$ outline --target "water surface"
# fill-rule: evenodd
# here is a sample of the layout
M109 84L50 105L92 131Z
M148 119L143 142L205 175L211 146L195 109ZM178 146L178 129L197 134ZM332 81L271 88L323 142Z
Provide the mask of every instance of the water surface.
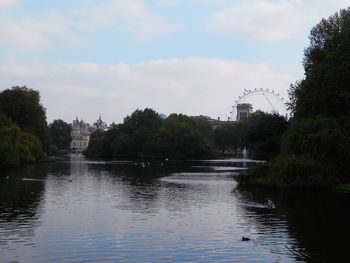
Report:
M289 191L270 191L255 189L238 189L232 174L244 172L252 161L243 159L232 159L178 162L136 162L88 160L78 155L63 157L55 163L25 166L15 170L0 172L0 262L187 262L292 262L296 261L335 262L350 258L349 230L350 214L350 199L348 195L337 193ZM250 242L241 242L242 236L251 238Z

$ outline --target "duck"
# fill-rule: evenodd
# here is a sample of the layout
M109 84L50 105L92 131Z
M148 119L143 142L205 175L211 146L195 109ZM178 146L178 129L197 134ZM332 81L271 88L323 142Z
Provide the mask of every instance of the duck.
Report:
M251 239L247 237L244 237L243 235L242 240L243 241L250 241Z

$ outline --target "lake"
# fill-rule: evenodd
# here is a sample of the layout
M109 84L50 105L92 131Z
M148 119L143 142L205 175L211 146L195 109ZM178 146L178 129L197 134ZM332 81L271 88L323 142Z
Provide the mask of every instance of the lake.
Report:
M208 160L183 162L169 161L138 162L90 160L80 155L71 155L58 158L57 162L24 166L17 169L0 172L0 262L296 262L345 262L350 260L350 195L336 192L315 192L240 188L233 178L233 174L243 172L252 164L252 160L236 159ZM243 236L251 239L246 242L241 241Z

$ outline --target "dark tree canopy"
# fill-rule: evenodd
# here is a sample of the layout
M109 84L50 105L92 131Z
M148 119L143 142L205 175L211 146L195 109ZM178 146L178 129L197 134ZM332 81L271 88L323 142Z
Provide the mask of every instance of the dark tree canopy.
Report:
M266 171L266 176L261 176L261 171L245 179L256 183L289 187L325 187L342 182L350 182L350 8L337 13L327 19L324 19L310 31L310 46L306 48L304 60L305 78L297 82L290 89L291 104L290 105L294 115L289 128L282 138L281 153Z
M292 86L291 95L295 117L283 141L282 150L285 155L307 156L318 163L319 170L318 174L325 176L333 175L333 181L350 180L350 164L350 95L350 8L337 13L327 19L324 19L310 31L310 45L305 51L304 63L305 73L305 78Z
M214 131L215 141L218 147L223 151L230 148L233 149L247 147L249 151L249 156L256 159L269 160L273 159L280 151L280 142L281 138L288 126L288 122L284 117L277 114L270 114L259 111L257 111L248 118L238 123L223 126L218 128Z
M40 99L39 92L23 87L15 87L0 92L0 166L16 166L25 163L46 160L47 156L44 151L47 153L50 146L50 139L46 122L46 117L45 110L40 103Z
M49 124L49 129L51 137L52 143L58 150L65 150L69 149L71 141L72 141L71 133L72 129L71 125L67 123L60 119L58 119Z
M46 120L46 113L45 108L41 105L39 92L28 88L24 86L22 87L14 87L11 89L6 89L0 93L0 112L6 116L10 119L24 131L32 134L38 138L41 142L45 151L48 152L50 147L50 140L48 128Z
M305 51L305 56L303 61L305 72L305 79L299 81L291 87L290 93L291 101L291 107L295 114L295 118L306 118L318 115L326 115L337 118L346 115L350 115L350 8L339 12L327 19L322 19L322 21L311 30L310 39L310 45Z
M213 152L213 147L212 142L208 139L204 133L210 134L211 124L204 123L200 120L196 120L190 117L183 115L172 114L167 119L162 120L157 112L151 109L137 110L129 116L125 118L123 124L116 125L106 132L97 132L92 135L86 154L92 156L126 158L193 158L206 156L210 156Z
M280 144L281 138L287 129L288 127L288 123L285 117L277 114L269 114L259 111L257 111L248 118L240 123L241 129L241 135L242 145L246 146L251 152L252 157L256 159L265 160L270 160L280 153Z

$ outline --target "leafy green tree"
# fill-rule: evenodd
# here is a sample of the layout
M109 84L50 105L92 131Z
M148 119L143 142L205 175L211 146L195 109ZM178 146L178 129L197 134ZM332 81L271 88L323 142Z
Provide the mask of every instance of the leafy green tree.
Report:
M288 187L309 187L313 188L326 187L344 181L350 181L350 73L350 7L337 13L327 19L324 19L311 30L310 39L310 45L305 51L304 62L305 78L292 85L290 91L291 102L290 107L294 114L290 125L282 140L281 153L276 160L268 166L268 172L263 176L258 173L247 178L248 181L272 185Z
M2 127L9 126L13 125L13 121L9 118L3 113L0 113L0 128Z
M21 134L19 133L21 133L19 128L15 126L7 127L0 128L0 165L3 166L15 166L20 164L19 146L19 142Z
M71 125L67 123L60 119L56 120L54 120L49 126L50 135L51 135L52 144L55 145L58 150L64 150L69 149L72 138L71 133L72 129Z
M89 144L85 152L86 155L92 157L102 157L107 156L105 153L104 144L103 146L104 136L104 132L100 131L99 131L92 133L90 136Z
M157 112L151 109L137 110L125 118L123 124L116 125L111 129L98 135L94 134L91 138L86 154L89 156L96 156L126 158L193 158L212 155L213 146L210 140L203 133L209 134L208 128L205 123L199 121L187 116L174 114L170 115L166 120L162 120Z
M16 166L22 163L34 162L46 159L46 157L42 149L40 141L33 135L29 133L23 132L21 130L18 126L13 125L0 128L0 166Z
M349 157L350 149L350 76L350 8L337 13L327 19L322 19L320 23L311 30L310 39L310 45L305 51L304 64L305 78L292 86L290 91L291 107L294 112L294 120L283 141L282 150L284 155L305 155L319 164L318 174L324 177L333 176L333 181L350 180L350 161Z
M305 71L305 78L292 86L290 91L291 101L291 108L294 112L295 118L307 118L322 114L337 118L343 115L349 115L350 111L350 97L349 93L350 79L350 47L350 8L341 10L341 11L326 19L322 19L320 23L311 30L310 39L310 46L306 48L303 62Z
M233 124L229 124L216 128L214 131L214 138L216 146L221 150L222 154L224 154L226 150L230 149L236 149L242 147L243 143L242 142L241 126L236 123L231 123Z
M41 143L38 138L33 135L33 134L22 132L21 135L19 143L19 152L21 163L35 162L38 161L43 160L45 159L45 155L43 151Z
M248 148L251 153L251 157L258 159L269 160L273 159L280 151L280 141L282 136L287 129L288 125L287 121L284 117L277 114L269 114L259 111L252 114L249 118L244 120L239 124L241 128L242 144Z
M31 133L37 137L42 144L45 151L48 152L50 148L50 139L49 132L46 120L46 115L45 108L41 105L39 92L28 88L24 86L25 87L14 87L11 89L6 89L0 93L0 113L4 114L20 127L22 131L26 132Z

